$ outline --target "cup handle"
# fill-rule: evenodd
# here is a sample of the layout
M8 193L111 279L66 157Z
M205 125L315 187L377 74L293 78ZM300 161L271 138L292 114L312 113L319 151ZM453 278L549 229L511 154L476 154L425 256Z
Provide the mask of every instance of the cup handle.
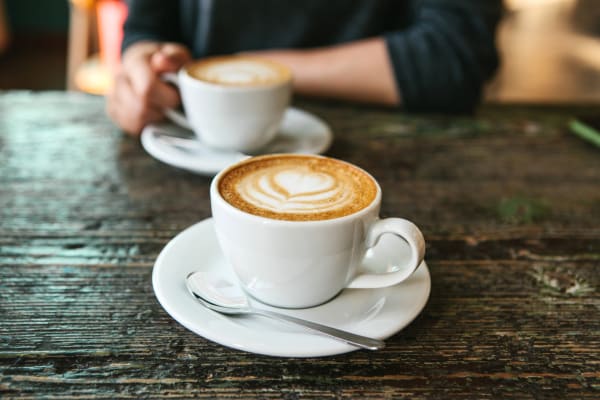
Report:
M186 129L193 130L193 129L184 114L181 112L171 108L164 108L164 113L167 118L176 124ZM179 79L177 73L165 73L161 75L161 80L172 84L179 89Z
M377 219L368 229L366 237L366 243L367 249L374 247L380 238L385 233L391 233L401 238L407 242L411 251L411 258L407 265L401 266L394 266L396 270L392 272L359 274L353 278L347 286L349 288L377 288L391 286L399 283L405 280L413 274L419 266L423 260L425 252L425 243L423 235L417 226L408 220L398 218Z

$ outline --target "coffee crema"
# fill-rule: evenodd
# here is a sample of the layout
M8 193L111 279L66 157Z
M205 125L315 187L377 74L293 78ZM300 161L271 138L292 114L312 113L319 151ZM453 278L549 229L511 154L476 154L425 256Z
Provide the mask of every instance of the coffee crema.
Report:
M304 155L267 155L253 158L234 167L223 175L218 183L218 192L229 204L247 213L272 219L296 221L309 221L333 219L356 213L371 204L377 196L378 188L372 177L360 169L339 160L323 157Z
M211 83L229 86L265 86L278 84L291 80L291 71L286 67L282 65L268 60L257 58L241 56L223 56L219 57L212 57L191 63L186 68L187 73L192 77L196 79Z

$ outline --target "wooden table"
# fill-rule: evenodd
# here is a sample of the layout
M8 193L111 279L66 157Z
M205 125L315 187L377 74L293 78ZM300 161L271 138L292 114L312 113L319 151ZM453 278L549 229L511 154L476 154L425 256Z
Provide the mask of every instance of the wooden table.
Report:
M358 351L342 355L315 359L274 358L231 350L188 332L165 313L153 295L151 273L155 258L166 243L181 230L209 216L208 178L174 169L151 158L136 140L122 135L104 115L104 99L81 94L0 92L0 398L187 398L191 397L298 398L600 398L600 149L581 141L565 128L570 117L586 107L485 106L475 117L448 117L402 114L397 112L328 103L300 103L332 124L336 139L328 154L363 166L379 180L384 190L382 216L406 216L421 226L428 243L426 259L432 275L432 295L422 314L408 327L389 339L387 349L378 352Z

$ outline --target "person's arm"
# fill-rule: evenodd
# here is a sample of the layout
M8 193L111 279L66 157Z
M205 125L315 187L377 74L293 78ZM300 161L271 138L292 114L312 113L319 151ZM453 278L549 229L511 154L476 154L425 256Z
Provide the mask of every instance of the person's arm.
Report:
M326 97L354 101L387 105L398 105L400 101L400 95L396 87L391 61L383 38L372 38L341 45L305 50L275 50L254 52L256 54L286 64L291 68L294 76L294 89L296 93L311 96Z
M495 45L495 29L500 17L502 8L500 0L422 0L415 3L412 23L404 30L389 33L382 37L315 49L255 52L269 58L288 64L295 74L295 92L308 95L391 105L401 104L408 111L426 111L459 112L470 111L480 101L483 85L492 75L498 64L498 57Z
M484 84L492 77L499 63L498 53L495 44L495 32L502 13L502 0L420 0L414 10L414 23L406 30L388 34L385 38L391 57L397 83L402 91L404 104L409 111L429 111L460 112L471 111L480 101Z

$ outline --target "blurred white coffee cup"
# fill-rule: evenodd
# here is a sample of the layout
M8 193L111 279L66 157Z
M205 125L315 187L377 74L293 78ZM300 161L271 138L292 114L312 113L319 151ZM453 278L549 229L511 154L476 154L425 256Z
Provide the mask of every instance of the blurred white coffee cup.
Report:
M268 143L276 136L284 114L291 100L292 88L292 73L286 66L267 60L252 57L232 55L200 59L187 64L176 73L163 74L163 79L177 86L180 91L184 113L171 109L165 110L166 116L177 124L194 131L199 140L210 147L226 151L255 152Z

